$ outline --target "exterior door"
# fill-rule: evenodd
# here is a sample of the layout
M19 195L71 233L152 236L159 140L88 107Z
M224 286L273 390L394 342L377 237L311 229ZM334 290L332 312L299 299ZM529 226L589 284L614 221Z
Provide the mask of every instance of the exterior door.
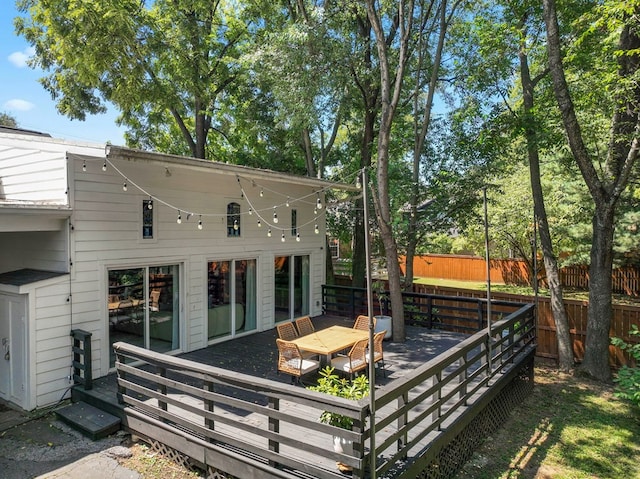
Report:
M26 396L26 372L27 342L26 313L27 295L18 295L0 294L0 397L23 408Z

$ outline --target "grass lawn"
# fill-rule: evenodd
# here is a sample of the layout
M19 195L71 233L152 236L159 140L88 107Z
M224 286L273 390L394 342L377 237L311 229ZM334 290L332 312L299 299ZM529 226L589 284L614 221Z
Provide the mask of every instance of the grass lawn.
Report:
M535 384L533 394L514 411L503 427L485 441L455 479L535 478L540 479L640 479L640 409L615 397L612 386L600 384L581 377L560 373L553 367L538 365L535 370Z

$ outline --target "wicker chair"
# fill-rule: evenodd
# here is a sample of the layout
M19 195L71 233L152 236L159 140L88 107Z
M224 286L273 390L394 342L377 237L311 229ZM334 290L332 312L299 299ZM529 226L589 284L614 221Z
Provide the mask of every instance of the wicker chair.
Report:
M278 323L276 326L278 337L283 340L287 341L291 341L299 337L298 333L295 327L293 322L286 321L288 322Z
M359 315L356 319L353 325L353 329L368 330L369 328L369 317L364 315ZM373 320L374 328L376 323L376 319L374 316Z
M386 334L386 330L384 330L374 334L373 342L374 346L374 363L377 368L378 364L379 364L385 378L386 376L386 372L384 359L383 348L383 341ZM369 351L367 351L366 356L366 360L369 361Z
M295 319L295 325L300 336L311 334L316 331L309 316L303 316Z
M277 338L276 343L279 351L277 370L280 372L291 375L291 383L301 383L301 377L319 369L320 361L303 358L299 349L295 343Z
M291 341L299 337L298 332L293 322L288 321L286 322L276 324L277 333L280 340ZM315 353L307 351L301 350L302 358L309 359L319 359L319 355Z
M351 379L353 378L354 374L366 369L367 365L366 355L368 343L368 339L362 339L364 340L357 341L346 356L342 356L342 355L332 358L331 365L336 371L340 371L344 373L348 373Z

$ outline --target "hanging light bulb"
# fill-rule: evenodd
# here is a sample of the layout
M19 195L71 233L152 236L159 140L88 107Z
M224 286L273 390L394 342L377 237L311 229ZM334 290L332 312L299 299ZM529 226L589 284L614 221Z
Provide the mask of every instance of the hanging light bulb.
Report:
M106 160L105 160L102 167L102 171L106 171L107 167L107 163Z
M123 184L123 191L125 191L126 193L127 189L127 183L126 180Z
M313 214L315 215L313 216L317 215L318 211L317 213L317 208L314 208Z
M301 240L300 234L298 232L296 235L296 242L300 242Z
M318 193L316 205L316 209L318 210L322 209L322 204L320 198Z
M253 212L252 208L249 208L248 213L250 216L254 213Z
M262 227L262 223L260 219L259 218L257 224L260 229Z
M262 188L260 192L260 197L264 197L264 192Z
M180 210L178 212L177 221L176 219L177 224L181 224L182 222L182 218Z
M149 196L149 200L147 204L149 210L153 209L153 203L152 198L153 197Z
M83 160L82 171L85 172L86 172L87 168L86 164L86 160Z
M289 207L290 205L290 199L288 196L286 202L286 207Z
M362 187L361 179L359 174L356 178L356 188L361 189Z
M315 234L319 234L319 228L318 224L315 224L314 231Z
M277 210L276 212L276 208L274 205L273 222L277 224L279 220L278 219Z
M237 219L234 219L233 228L236 232L239 228L238 221Z
M286 240L285 235L286 234L282 233L281 240L281 242L285 242Z
M267 235L269 237L273 236L272 235L271 229L269 228Z
M202 218L202 216L200 215L198 223L198 229L201 230L203 229Z

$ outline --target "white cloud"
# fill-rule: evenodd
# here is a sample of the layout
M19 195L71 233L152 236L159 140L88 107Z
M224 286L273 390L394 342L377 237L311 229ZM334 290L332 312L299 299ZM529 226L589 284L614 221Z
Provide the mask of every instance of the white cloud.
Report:
M36 50L32 47L28 47L21 51L13 52L8 56L8 60L18 68L23 68L27 66L27 62L34 54Z
M11 111L28 111L34 108L35 106L34 104L25 100L19 99L12 99L4 103L4 109Z

